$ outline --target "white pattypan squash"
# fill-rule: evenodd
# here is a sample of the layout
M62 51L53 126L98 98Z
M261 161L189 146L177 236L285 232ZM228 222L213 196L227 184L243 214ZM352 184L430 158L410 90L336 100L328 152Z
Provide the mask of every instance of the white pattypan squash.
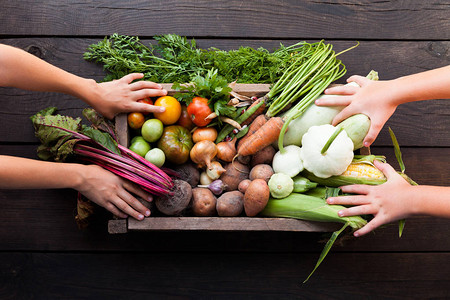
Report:
M284 147L284 152L282 153L279 151L275 154L273 159L272 166L275 173L282 173L287 175L293 177L297 175L304 169L300 153L301 153L301 147L294 145L291 145Z
M318 177L325 178L335 175L341 175L352 161L354 155L353 150L354 144L343 129L331 144L325 153L321 153L324 146L336 130L337 128L331 125L327 124L326 125L314 126L310 127L306 134L305 133L302 139L302 147L301 156L304 168L311 172Z

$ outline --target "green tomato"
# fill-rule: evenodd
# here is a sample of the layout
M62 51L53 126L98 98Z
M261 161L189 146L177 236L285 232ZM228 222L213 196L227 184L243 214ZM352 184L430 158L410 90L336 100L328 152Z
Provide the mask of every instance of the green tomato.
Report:
M150 151L151 147L149 143L141 137L138 136L138 137L133 138L132 142L129 148L130 150L143 157L144 157L147 152Z
M152 149L146 153L145 158L147 160L153 164L158 167L162 167L165 162L165 155L163 151L161 149L157 148L154 148Z
M155 142L160 139L161 136L163 132L164 126L162 122L158 119L149 119L142 125L141 132L142 137L148 142L153 143L151 142Z

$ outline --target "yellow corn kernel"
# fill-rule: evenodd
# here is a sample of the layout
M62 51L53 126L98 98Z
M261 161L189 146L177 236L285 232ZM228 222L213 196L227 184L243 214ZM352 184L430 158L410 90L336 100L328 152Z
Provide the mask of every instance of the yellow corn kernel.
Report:
M345 172L340 175L343 176L347 176L363 178L373 178L384 179L385 177L383 173L378 169L370 164L364 163L351 163L348 167Z

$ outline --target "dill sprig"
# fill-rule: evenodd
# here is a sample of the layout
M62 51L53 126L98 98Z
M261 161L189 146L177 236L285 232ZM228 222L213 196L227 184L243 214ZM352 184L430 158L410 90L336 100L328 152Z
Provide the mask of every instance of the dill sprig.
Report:
M242 46L236 50L225 51L213 47L206 49L198 48L195 40L173 34L168 34L154 37L156 44L145 46L138 37L114 34L89 47L83 58L87 60L103 64L104 69L108 72L105 81L120 78L130 73L137 72L144 73L146 80L162 83L189 82L196 76L206 76L208 71L212 69L217 69L218 74L223 77L229 82L237 81L239 83L267 83L272 84L278 80L297 54L302 52L306 41L287 47L281 44L279 48L271 52L261 47L257 49Z

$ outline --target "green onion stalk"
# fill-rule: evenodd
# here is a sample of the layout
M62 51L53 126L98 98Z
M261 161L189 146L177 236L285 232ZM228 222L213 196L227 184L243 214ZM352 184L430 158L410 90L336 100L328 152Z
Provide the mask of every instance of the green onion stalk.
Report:
M283 144L284 135L290 122L303 114L307 107L334 81L340 78L346 73L346 69L342 62L336 57L339 55L357 46L357 45L336 54L335 53L331 44L325 44L323 40L309 46L309 52L303 52L293 64L287 69L279 80L274 85L269 92L267 96L272 101L266 114L269 118L275 116L281 112L295 101L301 98L292 109L289 110L284 117L285 122L279 137L279 147L280 151L284 151Z

